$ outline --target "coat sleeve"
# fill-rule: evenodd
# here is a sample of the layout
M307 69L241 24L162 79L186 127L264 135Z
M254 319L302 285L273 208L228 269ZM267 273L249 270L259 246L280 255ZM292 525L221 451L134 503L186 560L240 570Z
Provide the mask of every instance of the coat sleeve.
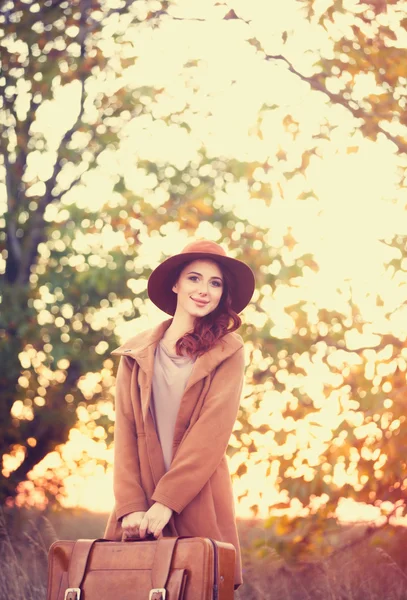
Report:
M161 477L152 496L152 500L164 504L179 514L200 491L213 474L225 454L228 444L237 416L243 386L245 361L244 356L244 347L242 346L218 367L213 378L198 418L180 445L168 471Z
M147 511L149 507L144 491L141 485L140 470L136 430L130 392L132 366L127 357L121 355L116 378L115 411L113 483L116 518L119 519L129 513L137 511Z

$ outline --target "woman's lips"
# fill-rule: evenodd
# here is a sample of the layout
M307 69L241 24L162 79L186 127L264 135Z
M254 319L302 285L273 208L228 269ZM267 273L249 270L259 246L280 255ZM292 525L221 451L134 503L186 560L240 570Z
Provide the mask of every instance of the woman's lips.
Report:
M204 302L196 300L192 298L191 298L194 302L200 306L204 306L208 304L210 302Z

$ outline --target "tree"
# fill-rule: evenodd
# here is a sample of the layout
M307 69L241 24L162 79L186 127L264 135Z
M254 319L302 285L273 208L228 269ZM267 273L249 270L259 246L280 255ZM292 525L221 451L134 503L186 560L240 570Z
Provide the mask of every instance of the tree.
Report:
M381 325L363 318L352 297L352 289L342 291L350 310L343 313L317 309L312 323L301 306L293 306L294 330L307 329L301 340L295 335L290 339L285 352L276 355L272 340L264 339L261 348L268 365L252 377L261 384L255 393L241 432L241 443L249 454L269 448L270 466L266 472L287 495L286 508L292 499L299 498L305 507L311 507L315 498L323 498L323 505L305 526L303 519L271 518L269 524L275 534L270 543L281 550L288 545L290 553L302 556L327 528L341 497L345 496L380 507L386 516L394 514L387 501L399 506L396 514L405 514L406 463L402 457L407 435L404 398L406 387L405 327L399 325L406 306L406 238L402 230L392 239L383 239L382 243L394 251L395 258L388 261L386 271L380 275L401 299L392 309L379 295L375 304L382 309ZM263 60L284 64L291 73L308 84L313 91L323 94L330 104L345 108L354 118L354 130L375 141L388 138L398 156L399 180L398 201L405 205L406 101L406 50L403 41L407 25L404 3L372 1L346 8L341 0L333 2L323 10L312 0L304 0L303 6L310 23L326 31L332 41L329 55L317 55L312 72L302 73L283 53L272 55L263 50L263 39L250 34L251 21L248 15L233 14L233 18L244 20L248 26L248 41ZM317 392L306 393L306 372L299 366L309 360L326 368L333 380ZM281 415L277 430L271 421L258 427L252 408L265 412L273 397L272 389L284 394L287 399L285 407L269 408L272 416ZM302 444L294 421L309 425L309 440ZM369 332L374 338L367 347L350 339ZM283 31L283 48L297 32ZM301 351L304 340L309 345L306 354ZM315 445L313 435L324 441ZM363 91L356 85L364 79ZM351 152L359 151L356 143ZM343 36L337 35L342 26Z
M23 449L24 459L5 481L0 494L2 500L15 494L16 486L47 453L66 438L69 430L76 420L75 405L82 399L77 387L78 378L94 364L91 356L100 341L100 332L91 317L105 301L107 290L114 288L118 296L126 292L126 285L118 275L126 260L126 253L119 252L109 257L117 270L106 268L101 278L99 265L92 264L92 249L87 247L87 259L79 266L77 260L80 253L71 250L76 228L89 215L88 211L74 207L69 212L61 207L60 201L97 165L102 152L118 143L118 123L124 115L129 116L141 107L119 86L115 94L95 91L96 84L116 77L120 65L114 64L103 50L107 26L113 41L120 38L128 23L154 21L155 15L144 6L132 6L132 2L121 2L121 7L109 8L109 3L88 1L61 2L47 1L7 2L0 9L1 42L0 117L0 151L7 203L2 221L3 229L0 239L4 267L1 294L0 344L2 397L0 419L2 429L0 456ZM72 90L76 106L70 121L60 116L60 128L54 137L46 126L46 112L52 110L58 97L67 87ZM92 219L95 231L116 221L115 210L101 220ZM14 417L11 410L16 398L20 398L25 412L23 419ZM28 344L32 353L22 368L21 354ZM112 326L110 322L99 329L109 335ZM52 304L51 311L46 310L47 304Z
M135 60L124 37L130 27L156 27L166 6L147 3L122 2L120 9L103 2L47 2L41 3L10 2L0 12L3 27L2 60L1 150L6 197L1 244L3 266L0 357L2 362L1 385L1 457L15 457L18 467L3 468L0 500L12 500L32 469L51 451L66 440L78 417L78 410L85 409L91 416L91 436L96 427L104 427L106 443L111 441L112 423L97 407L111 392L100 382L88 398L82 384L88 374L101 369L101 361L117 343L112 333L117 321L137 317L145 291L132 302L127 299L136 273L138 282L146 281L151 268L134 267L142 236L164 235L169 220L177 221L184 230L194 232L203 218L218 228L237 256L241 256L260 273L263 232L214 202L218 190L246 174L249 186L256 181L252 174L257 166L210 159L203 153L183 171L142 160L136 166L156 178L156 189L166 189L169 199L158 209L128 189L123 173L116 174L113 195L97 212L71 199L70 192L81 192L91 171L101 172L122 141L122 127L141 115L150 113L157 90L133 84L121 84L120 76ZM44 118L58 105L58 97L69 90L77 106L71 115L61 115L58 132L53 137ZM63 478L51 473L37 483L52 501L63 490ZM120 232L122 237L110 248L101 248L101 233L106 230ZM102 363L105 369L113 368L109 358ZM312 263L311 257L305 257L303 264Z
M270 508L286 507L296 499L311 510L317 497L322 507L305 526L303 520L281 519L269 522L279 539L297 553L308 550L344 494L375 504L404 500L404 462L400 461L405 433L403 406L406 366L403 339L395 319L404 312L404 301L394 310L381 298L374 299L383 314L381 329L361 315L350 285L338 291L344 310L302 301L290 302L277 317L272 313L271 300L285 290L297 288L305 276L311 286L318 267L312 255L300 246L289 228L280 240L266 224L251 225L222 195L236 183L244 185L249 202L272 206L276 198L284 198L291 181L298 181L299 201L316 198L305 177L339 125L332 107L338 105L349 113L355 137L350 152L357 152L357 130L374 140L386 137L400 153L400 187L404 178L403 48L397 47L403 21L400 2L391 3L396 25L383 25L383 3L351 11L335 1L325 14L317 14L313 1L302 2L307 17L329 36L339 13L347 18L346 35L333 43L331 56L318 55L313 72L304 74L283 54L268 54L262 49L266 41L254 35L248 7L244 16L222 3L216 3L222 21L245 20L249 48L259 61L285 65L292 75L307 83L325 110L303 136L305 122L291 108L267 101L261 109L253 134L262 137L262 124L274 110L288 136L276 154L246 162L230 155L213 157L204 148L183 167L138 157L133 166L152 179L152 201L133 190L123 169L113 170L114 192L96 213L69 198L84 186L90 170L103 171L122 144L125 126L144 114L154 121L162 90L132 82L121 85L120 74L133 64L137 54L127 46L126 27L150 27L183 17L167 4L123 3L121 10L102 3L44 4L43 27L34 19L36 9L21 11L19 2L2 13L8 30L3 42L6 70L1 117L3 126L2 147L8 204L1 242L6 271L2 289L1 357L2 361L2 454L24 452L22 465L8 474L1 498L12 497L33 466L67 437L81 407L89 412L91 424L104 427L106 444L111 442L112 424L104 413L93 417L99 401L111 393L100 378L89 400L78 385L85 374L100 370L100 364L116 341L113 332L116 323L137 317L146 297L145 284L152 266L138 263L138 252L148 240L164 241L170 231L182 229L191 234L203 223L256 271L257 290L243 327L250 359L247 375L249 397L244 399L230 454L234 474L249 491L245 470L252 464L260 465L267 485L281 492ZM44 152L50 140L35 127L47 100L69 86L76 86L79 111L75 120L48 155ZM389 263L386 276L394 291L405 284L405 236L383 241L399 257ZM193 120L188 107L159 116L161 122L190 130ZM368 69L383 89L358 97L354 84ZM47 176L32 175L29 162L40 155L51 161ZM123 236L107 250L101 249L98 233L109 228ZM366 332L377 335L370 347L350 343L351 338ZM272 335L273 327L284 317L289 323L286 336ZM181 72L193 81L197 60L191 60ZM29 27L32 35L24 50L16 42ZM312 386L314 368L323 373L319 390ZM52 498L60 484L51 479L52 485L42 482ZM77 233L81 232L94 236L80 247ZM296 32L282 32L283 48ZM137 287L137 298L129 302L129 290ZM113 30L115 49L105 45ZM288 165L282 177L276 163ZM104 359L103 367L109 371L113 365Z

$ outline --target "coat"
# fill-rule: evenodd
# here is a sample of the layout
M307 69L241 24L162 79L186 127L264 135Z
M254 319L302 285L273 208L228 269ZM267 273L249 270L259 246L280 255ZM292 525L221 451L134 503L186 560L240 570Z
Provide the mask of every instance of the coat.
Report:
M120 540L122 535L120 519L130 512L147 510L157 501L174 510L170 520L163 530L162 536L191 536L208 537L233 544L236 550L235 575L235 590L242 584L241 555L235 516L233 491L226 456L226 449L237 418L244 378L244 345L241 336L234 332L226 334L214 347L196 359L182 397L175 425L172 461L169 470L165 472L164 458L149 408L151 396L154 355L156 347L172 320L168 319L157 326L132 337L110 353L120 357L116 378L113 485L115 503L105 528L104 539Z

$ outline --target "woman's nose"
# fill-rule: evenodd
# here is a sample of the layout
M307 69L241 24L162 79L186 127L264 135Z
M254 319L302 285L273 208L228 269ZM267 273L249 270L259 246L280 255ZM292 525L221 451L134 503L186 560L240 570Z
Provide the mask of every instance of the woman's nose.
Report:
M209 290L209 284L207 284L201 283L199 287L199 294L202 295L207 295Z

